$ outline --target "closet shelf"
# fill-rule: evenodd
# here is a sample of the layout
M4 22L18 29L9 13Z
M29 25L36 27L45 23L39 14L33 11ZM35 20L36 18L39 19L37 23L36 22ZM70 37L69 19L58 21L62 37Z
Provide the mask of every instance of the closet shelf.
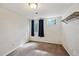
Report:
M68 23L72 21L73 21L73 18L79 19L79 11L75 12L74 12L63 20L61 21L67 23ZM74 21L75 21L76 20L74 20Z

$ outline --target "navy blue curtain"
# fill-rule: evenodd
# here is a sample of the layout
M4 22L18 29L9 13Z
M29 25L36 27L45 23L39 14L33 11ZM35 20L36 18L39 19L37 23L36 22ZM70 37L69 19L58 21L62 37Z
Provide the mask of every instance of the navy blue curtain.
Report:
M41 19L39 21L39 29L38 36L40 37L44 37L44 21L45 20Z
M31 36L34 36L34 20L31 20Z

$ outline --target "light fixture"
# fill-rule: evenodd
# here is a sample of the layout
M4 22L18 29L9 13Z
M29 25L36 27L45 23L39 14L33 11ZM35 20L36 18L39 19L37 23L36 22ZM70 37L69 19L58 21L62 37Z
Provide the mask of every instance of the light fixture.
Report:
M28 6L29 4L30 8L37 9L38 5L37 3L29 3Z

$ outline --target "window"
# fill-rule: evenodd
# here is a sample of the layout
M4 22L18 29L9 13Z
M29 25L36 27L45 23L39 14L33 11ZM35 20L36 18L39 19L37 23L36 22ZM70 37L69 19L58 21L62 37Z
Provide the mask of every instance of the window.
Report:
M53 19L47 19L47 24L50 25L55 25L56 23L56 19L54 18L55 19L51 18Z
M34 27L34 32L38 32L38 20L35 20Z

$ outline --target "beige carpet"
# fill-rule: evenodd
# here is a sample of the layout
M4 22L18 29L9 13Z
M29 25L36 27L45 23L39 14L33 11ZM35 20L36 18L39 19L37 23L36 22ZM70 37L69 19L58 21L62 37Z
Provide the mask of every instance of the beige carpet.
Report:
M31 43L27 43L23 45L22 45L17 49L13 52L8 55L9 56L50 56L63 55L69 55L67 54L63 54L61 50L60 52L59 49L57 53L56 49L57 50L56 46L57 47L56 45L53 45L45 43L41 43L33 42L29 42Z

